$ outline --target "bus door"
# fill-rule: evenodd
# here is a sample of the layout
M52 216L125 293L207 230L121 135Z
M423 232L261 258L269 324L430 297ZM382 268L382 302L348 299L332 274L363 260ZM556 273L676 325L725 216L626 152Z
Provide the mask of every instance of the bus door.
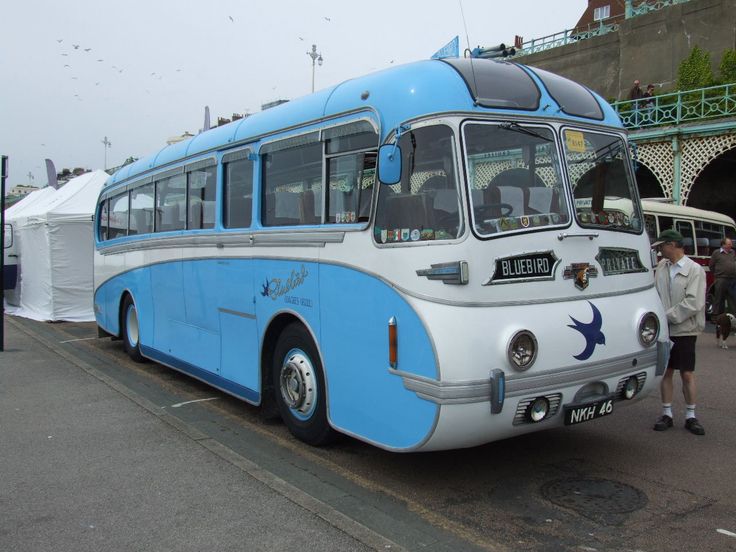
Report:
M683 237L684 253L689 256L694 256L696 251L695 246L695 234L692 221L688 220L675 219L674 224L675 224L675 228Z

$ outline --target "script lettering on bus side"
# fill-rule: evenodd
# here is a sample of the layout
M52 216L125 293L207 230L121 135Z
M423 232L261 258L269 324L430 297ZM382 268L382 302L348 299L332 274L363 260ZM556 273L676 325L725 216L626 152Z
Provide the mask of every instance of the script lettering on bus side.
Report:
M487 285L520 281L535 280L554 279L554 269L559 261L551 250L545 252L531 253L510 257L496 259L494 272L492 276L481 285Z
M262 287L261 295L265 297L270 297L273 301L285 295L296 288L302 285L310 273L303 264L300 271L292 270L289 278L285 280L278 278L267 279L265 283Z

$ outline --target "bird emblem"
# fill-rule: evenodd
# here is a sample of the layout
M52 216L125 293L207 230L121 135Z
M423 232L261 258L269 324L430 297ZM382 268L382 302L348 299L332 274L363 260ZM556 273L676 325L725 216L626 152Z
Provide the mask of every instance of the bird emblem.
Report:
M605 336L601 330L602 324L602 316L599 310L590 302L588 302L592 309L593 313L593 320L589 323L583 323L569 315L574 324L567 326L579 332L585 337L586 343L584 350L577 355L572 356L578 360L586 360L591 357L595 349L596 345L605 345Z

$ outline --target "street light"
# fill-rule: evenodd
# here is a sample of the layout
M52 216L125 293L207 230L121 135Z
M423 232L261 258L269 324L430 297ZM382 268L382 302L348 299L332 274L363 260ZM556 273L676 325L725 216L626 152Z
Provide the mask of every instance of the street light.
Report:
M307 54L312 60L312 92L314 92L315 86L315 60L321 67L323 63L323 59L320 53L317 52L317 48L314 43L310 52L307 52Z
M111 143L108 139L106 135L102 141L101 141L103 144L105 148L105 153L104 170L108 169L107 168L107 149L111 147Z

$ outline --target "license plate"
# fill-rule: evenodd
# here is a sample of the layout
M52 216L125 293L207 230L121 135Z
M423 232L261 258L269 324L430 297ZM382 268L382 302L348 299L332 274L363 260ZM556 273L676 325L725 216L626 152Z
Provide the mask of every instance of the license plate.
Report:
M598 401L568 406L564 408L565 419L564 421L565 425L572 425L609 415L613 412L613 399L603 399Z

